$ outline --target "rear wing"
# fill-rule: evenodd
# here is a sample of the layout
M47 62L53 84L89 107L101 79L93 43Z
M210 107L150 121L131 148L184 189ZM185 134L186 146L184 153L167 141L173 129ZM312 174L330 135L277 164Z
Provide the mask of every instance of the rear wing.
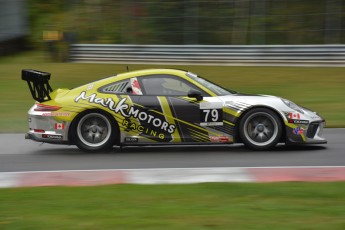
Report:
M51 74L49 73L35 70L27 69L23 69L22 72L22 80L23 80L27 81L31 94L33 98L34 99L39 102L42 102L51 100L51 97L48 95L53 91L49 83L49 82Z

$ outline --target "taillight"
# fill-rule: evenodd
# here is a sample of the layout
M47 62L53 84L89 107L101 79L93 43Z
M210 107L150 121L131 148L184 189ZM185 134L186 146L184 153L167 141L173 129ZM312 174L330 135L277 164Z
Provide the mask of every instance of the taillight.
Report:
M34 129L34 132L41 133L45 133L45 130L39 129Z
M56 106L54 106L42 104L36 104L36 109L35 107L34 111L56 111L60 109L62 107Z

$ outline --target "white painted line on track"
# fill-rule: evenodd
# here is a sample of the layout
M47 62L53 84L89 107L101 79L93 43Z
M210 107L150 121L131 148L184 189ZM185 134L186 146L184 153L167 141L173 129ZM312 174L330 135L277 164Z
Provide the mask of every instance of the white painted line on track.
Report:
M172 169L169 168L165 169L155 169L147 170L145 169L129 170L127 174L128 178L128 183L141 184L162 184L166 183L171 184L187 184L192 183L215 182L248 182L252 181L250 176L245 169L237 168L192 168Z
M45 171L7 172L0 172L0 188L19 187L52 186L88 186L110 184L185 184L211 182L268 182L291 181L345 181L345 166L291 166L289 167L226 167L204 168L171 168L137 169L117 169L77 170Z
M4 188L17 187L18 181L18 173L5 172L1 172L0 175L0 188Z
M170 168L142 168L126 169L128 168L121 169L123 168L115 169L101 169L71 170L48 170L30 171L26 171L6 172L0 172L0 174L3 173L41 173L60 172L89 172L110 171L117 171L121 170L122 171L143 170L149 171L152 170L181 170L190 169L194 170L215 169L252 169L250 168L256 169L260 169L283 168L281 169L288 168L292 168L290 169L297 168L345 168L345 166L339 166L341 165L337 166L256 166L250 167L252 166L246 167L203 167L183 168L176 168L178 167Z

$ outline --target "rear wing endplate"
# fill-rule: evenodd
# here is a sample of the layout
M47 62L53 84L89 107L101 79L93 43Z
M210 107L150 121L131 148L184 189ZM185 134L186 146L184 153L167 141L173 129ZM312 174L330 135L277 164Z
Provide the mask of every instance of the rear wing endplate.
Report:
M27 69L23 69L22 72L22 80L23 80L27 81L31 94L33 98L34 99L39 102L42 102L51 100L51 97L48 95L53 91L49 83L49 82L51 74L49 73L35 70Z

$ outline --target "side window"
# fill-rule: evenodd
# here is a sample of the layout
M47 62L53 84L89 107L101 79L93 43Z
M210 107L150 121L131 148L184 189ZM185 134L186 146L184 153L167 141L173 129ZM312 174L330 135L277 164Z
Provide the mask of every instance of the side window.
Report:
M131 86L130 80L124 80L126 81L122 81L114 83L109 84L100 88L99 91L103 93L123 94L125 94L129 93L128 89L129 90Z
M208 95L192 84L186 81L175 76L169 75L153 75L151 76L141 77L142 88L143 87L144 88L146 95L152 95L175 96L186 96L191 89L197 90L201 92L201 93L206 96Z

